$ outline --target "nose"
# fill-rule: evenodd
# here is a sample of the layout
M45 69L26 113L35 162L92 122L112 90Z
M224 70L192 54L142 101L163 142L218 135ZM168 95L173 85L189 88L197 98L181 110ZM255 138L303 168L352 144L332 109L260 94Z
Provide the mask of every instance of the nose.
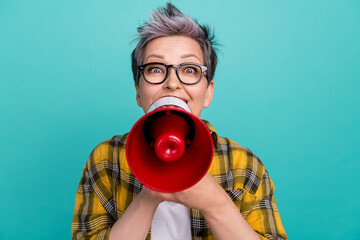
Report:
M165 80L164 87L170 90L174 90L182 88L181 87L181 83L176 73L176 68L172 67L170 67L168 71L169 71L167 79Z

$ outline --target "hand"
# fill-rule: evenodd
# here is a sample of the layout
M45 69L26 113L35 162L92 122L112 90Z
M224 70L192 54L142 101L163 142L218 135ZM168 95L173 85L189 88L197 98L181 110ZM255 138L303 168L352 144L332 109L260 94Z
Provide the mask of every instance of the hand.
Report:
M146 201L158 204L163 201L170 201L179 203L191 208L200 210L208 223L212 232L213 232L215 239L260 239L259 237L246 221L228 195L215 181L208 172L197 184L183 191L172 193L166 193L160 192L144 187L140 194Z
M200 181L193 186L185 190L179 192L171 193L166 193L160 192L144 187L142 193L148 198L153 199L154 202L158 201L159 203L163 201L170 201L179 203L191 208L197 209L201 211L205 211L221 204L222 200L227 197L226 193L215 181L211 175L208 172Z

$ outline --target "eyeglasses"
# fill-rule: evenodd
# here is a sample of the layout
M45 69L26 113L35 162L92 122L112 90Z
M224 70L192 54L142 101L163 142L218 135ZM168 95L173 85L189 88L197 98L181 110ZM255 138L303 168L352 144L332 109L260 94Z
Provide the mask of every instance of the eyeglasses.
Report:
M151 84L160 84L164 82L167 78L169 74L169 68L176 68L176 72L177 76L181 83L189 85L193 85L198 83L202 78L205 71L207 71L207 67L196 63L183 63L179 65L167 65L163 63L153 62L154 63L149 63L139 66L138 69L141 73L145 81ZM140 77L138 72L138 79Z

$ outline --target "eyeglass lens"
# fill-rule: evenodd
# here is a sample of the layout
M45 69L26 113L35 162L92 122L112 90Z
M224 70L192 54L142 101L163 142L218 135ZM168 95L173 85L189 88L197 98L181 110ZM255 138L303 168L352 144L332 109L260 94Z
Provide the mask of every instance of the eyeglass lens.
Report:
M184 64L179 67L177 72L178 76L182 82L189 84L197 83L200 79L202 72L200 67L196 65L188 64ZM165 80L165 79L167 75L167 71L166 67L160 64L150 64L145 67L143 72L145 80L152 83L159 83Z

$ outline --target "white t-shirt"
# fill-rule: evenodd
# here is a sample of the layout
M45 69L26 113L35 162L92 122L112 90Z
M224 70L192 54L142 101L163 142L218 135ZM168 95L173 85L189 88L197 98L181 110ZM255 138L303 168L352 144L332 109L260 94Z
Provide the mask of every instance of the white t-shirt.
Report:
M151 240L191 240L190 214L190 209L184 205L172 202L164 202L160 203L155 213L152 221L151 232Z
M190 213L190 209L184 205L172 202L164 202L160 203L155 213L152 221L151 232L151 240L191 240ZM190 107L184 102L180 99L175 97L163 97L154 102L150 107L148 111L149 112L162 106L167 105L173 105L178 106L191 113Z

